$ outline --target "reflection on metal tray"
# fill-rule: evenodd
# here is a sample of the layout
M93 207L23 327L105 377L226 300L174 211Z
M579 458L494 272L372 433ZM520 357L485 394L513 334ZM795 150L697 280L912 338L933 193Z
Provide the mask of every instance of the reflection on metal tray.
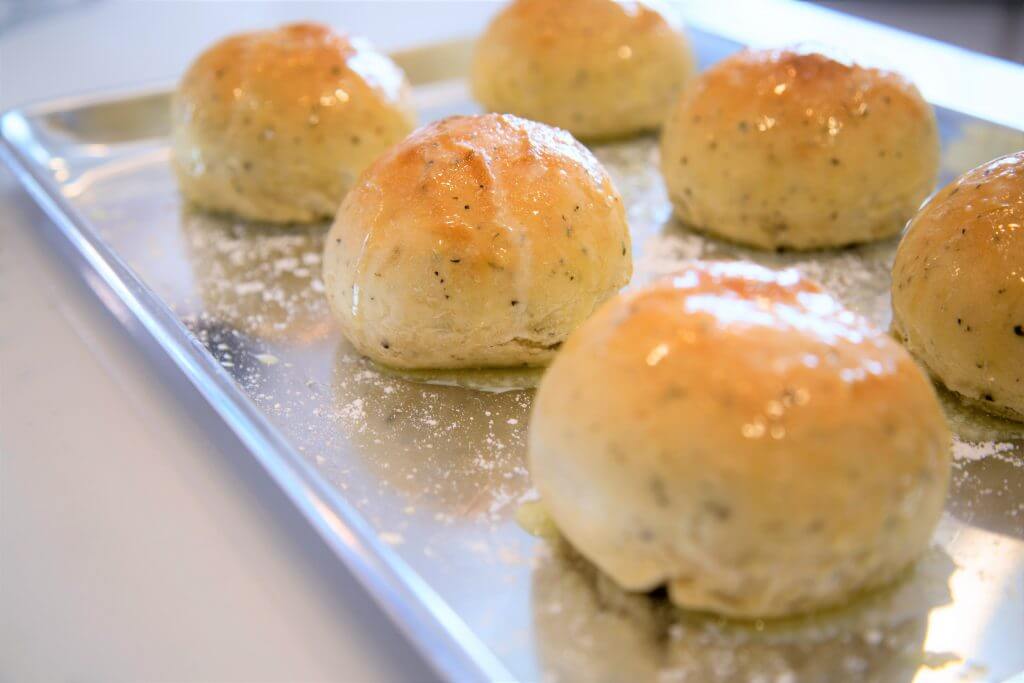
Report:
M182 206L167 161L167 91L158 91L64 103L6 115L1 128L20 175L76 249L88 282L101 280L115 313L165 349L238 433L336 551L441 671L450 678L548 680L835 681L1000 680L1024 668L1024 436L1018 426L972 413L949 398L945 403L958 432L953 489L934 549L900 584L830 614L778 623L732 623L671 608L662 595L625 595L559 542L534 538L516 523L516 511L532 497L523 458L532 391L520 389L495 392L412 382L383 373L353 353L328 315L319 271L324 226L280 229L196 213ZM888 286L895 241L826 253L765 255L694 234L675 224L658 174L653 137L594 147L624 196L634 237L635 287L693 257L746 258L774 266L795 266L819 280L845 302L884 327L889 322ZM462 80L468 52L463 42L398 55L412 75L421 122L474 109ZM943 180L1000 153L1024 147L1024 134L940 109L945 159ZM737 48L732 43L695 31L695 42L704 65Z

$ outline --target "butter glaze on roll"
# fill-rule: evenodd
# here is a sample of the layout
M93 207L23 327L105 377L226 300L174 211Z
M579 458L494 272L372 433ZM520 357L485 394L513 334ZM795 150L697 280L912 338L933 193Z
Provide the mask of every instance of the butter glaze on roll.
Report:
M725 59L700 75L678 100L662 133L661 170L678 217L687 225L739 243L762 248L814 249L866 242L896 235L935 186L939 164L939 143L933 110L912 84L896 73L841 63L821 54L775 50L742 52Z
M626 590L647 591L667 583L670 598L680 606L743 618L779 617L834 605L861 591L890 581L927 547L948 487L951 439L932 385L903 348L794 271L772 271L747 263L697 262L677 275L612 299L572 335L543 378L534 405L529 436L529 465L544 506L570 543Z
M476 45L472 76L473 94L487 109L512 113L564 128L576 136L586 139L617 137L655 129L661 125L673 100L693 74L695 62L689 43L674 15L650 3L606 0L515 0L496 16Z
M173 161L182 193L190 201L205 209L268 222L310 222L331 217L359 173L381 152L410 133L415 123L405 76L397 66L360 39L350 39L318 24L291 24L278 29L237 35L224 39L203 53L187 70L172 101Z
M631 274L630 238L621 199L601 164L567 132L508 115L456 116L425 126L384 154L366 171L342 205L327 239L323 264L326 293L344 333L359 352L380 363L399 368L476 368L546 364L570 331L627 282Z
M942 189L921 210L911 222L899 246L894 263L892 297L894 331L939 381L970 403L990 412L1024 422L1024 151L978 166Z

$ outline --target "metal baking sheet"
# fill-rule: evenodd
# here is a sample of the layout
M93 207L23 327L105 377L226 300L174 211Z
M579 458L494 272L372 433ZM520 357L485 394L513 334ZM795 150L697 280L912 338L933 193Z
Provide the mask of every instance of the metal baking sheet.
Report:
M0 123L8 160L74 248L74 265L145 343L157 343L173 358L341 557L442 674L454 680L640 681L999 681L1024 669L1024 435L1019 425L980 416L943 397L957 435L951 495L931 553L897 585L827 614L781 622L737 623L673 609L661 595L625 595L559 542L532 537L519 522L533 497L523 455L533 391L507 388L530 378L510 374L441 376L428 384L390 375L357 356L342 339L326 308L319 258L326 226L280 228L203 215L182 205L168 163L168 87L54 102L7 113ZM774 266L794 266L816 278L854 309L887 327L889 270L896 242L811 254L765 254L689 233L674 222L658 173L656 140L648 137L594 147L625 198L634 239L635 287L696 257L745 258ZM460 41L397 54L412 78L421 123L450 114L476 111L464 83L470 44ZM938 111L944 150L942 183L983 160L1024 147L1024 133L946 110ZM739 47L726 40L694 30L692 36L704 67ZM475 382L507 390L483 391L461 385Z

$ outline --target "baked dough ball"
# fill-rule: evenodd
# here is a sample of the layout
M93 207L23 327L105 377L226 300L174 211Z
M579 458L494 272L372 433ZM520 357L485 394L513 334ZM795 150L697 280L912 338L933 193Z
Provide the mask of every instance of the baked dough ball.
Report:
M643 2L616 2L612 0L514 0L493 21L477 43L471 82L475 96L488 110L511 113L559 126L582 138L603 138L621 136L659 128L677 94L694 73L695 60L681 26L669 15Z
M894 331L938 380L967 400L988 411L1024 421L1024 151L994 160L970 171L937 192L911 222L899 246L894 263L892 297Z
M363 40L339 36L323 25L295 23L278 29L230 36L207 50L190 66L174 95L172 109L173 162L184 197L202 208L270 222L309 222L334 216L340 201L361 171L386 148L405 137L415 124L404 73L388 58L372 50Z
M626 589L646 591L666 583L671 600L681 606L745 618L784 616L836 604L858 591L888 582L926 548L941 511L948 483L950 436L931 383L903 348L792 270L774 271L742 262L697 262L676 276L613 299L573 334L542 379L535 401L528 441L531 475L549 513L570 543Z
M507 115L456 116L426 126L381 156L366 172L343 203L327 239L323 264L326 293L345 335L359 352L382 364L402 368L464 368L546 364L569 333L630 279L631 267L630 237L621 200L602 165L567 132Z
M664 129L661 144L661 170L678 217L689 226L741 243L762 248L814 249L876 240L897 234L935 185L939 164L939 146L934 112L915 87L898 74L841 63L820 54L776 50L741 52L722 61L698 77L677 102Z

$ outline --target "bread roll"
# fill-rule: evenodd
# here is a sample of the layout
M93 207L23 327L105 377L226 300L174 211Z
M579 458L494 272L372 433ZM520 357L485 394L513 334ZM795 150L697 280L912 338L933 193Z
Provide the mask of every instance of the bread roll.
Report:
M323 25L297 23L273 30L242 34L226 38L203 53L186 72L172 101L173 163L184 198L207 210L232 214L248 219L276 222L309 222L332 217L360 171L385 149L405 136L415 124L405 77L396 65L360 40L337 35Z
M940 190L912 220L899 246L894 263L892 293L894 331L939 381L968 401L988 411L1024 422L1024 151L978 166Z
M631 274L630 238L621 199L600 163L566 132L508 115L455 116L424 127L375 161L343 203L327 239L323 264L327 296L345 335L359 352L380 363L399 368L471 368L546 364L571 330L628 281Z
M679 91L693 75L695 62L688 41L673 16L641 1L622 3L611 0L515 0L494 19L476 45L472 79L474 96L489 110L511 113L559 126L584 139L616 137L658 128Z
M666 124L661 143L661 170L678 217L690 226L739 243L762 248L812 249L872 241L897 234L935 185L939 162L937 127L933 111L914 86L898 74L841 63L820 54L775 50L739 52L700 75L678 100Z
M535 401L528 442L531 476L551 517L574 546L627 590L646 591L667 583L670 599L680 606L744 618L783 616L837 604L856 592L888 582L925 549L942 508L949 478L950 436L931 383L901 347L792 270L773 271L747 263L697 262L676 276L611 300L573 334L544 376Z

